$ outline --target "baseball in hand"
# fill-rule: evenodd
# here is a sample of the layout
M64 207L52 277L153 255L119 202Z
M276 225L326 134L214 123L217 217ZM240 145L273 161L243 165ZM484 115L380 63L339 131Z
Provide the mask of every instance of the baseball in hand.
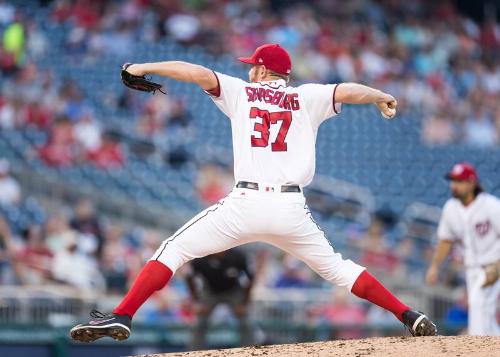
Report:
M387 111L390 114L387 114L383 112L381 112L381 115L386 119L392 119L394 118L396 113L396 109L394 108L388 108Z

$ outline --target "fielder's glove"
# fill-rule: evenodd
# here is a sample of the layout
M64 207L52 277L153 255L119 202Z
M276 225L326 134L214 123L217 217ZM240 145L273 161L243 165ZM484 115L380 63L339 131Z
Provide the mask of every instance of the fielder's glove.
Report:
M121 73L121 78L124 85L132 89L147 92L151 92L154 94L157 90L164 94L167 94L161 89L162 85L154 82L148 79L144 76L137 76L130 73L126 70L133 63L126 63L122 66Z
M496 283L496 282L499 278L500 274L500 262L496 262L498 263L494 263L483 266L483 268L485 272L485 280L482 286L483 288L486 287L490 286Z

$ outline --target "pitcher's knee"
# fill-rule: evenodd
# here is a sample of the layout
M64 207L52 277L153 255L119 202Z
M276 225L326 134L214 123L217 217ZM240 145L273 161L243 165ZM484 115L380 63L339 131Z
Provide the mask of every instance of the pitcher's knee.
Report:
M184 252L180 250L175 241L170 241L166 239L157 250L151 259L159 261L169 267L174 273L178 269L183 265L194 258Z
M322 269L318 269L317 272L326 280L338 286L345 287L350 290L359 276L366 268L357 264L350 260L341 260L335 264L331 264L327 266Z

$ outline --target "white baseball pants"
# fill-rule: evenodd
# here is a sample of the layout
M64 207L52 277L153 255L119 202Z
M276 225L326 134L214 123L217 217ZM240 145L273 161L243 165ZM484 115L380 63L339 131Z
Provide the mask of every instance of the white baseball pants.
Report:
M475 268L467 268L466 273L466 278L468 297L468 335L479 335L500 336L500 327L497 321L497 307L500 294L500 280L488 287L484 288L481 287L484 282L486 277L483 269L479 267Z
M159 261L167 266L174 272L186 262L247 243L258 241L266 242L283 250L304 262L323 278L337 285L345 287L350 291L355 281L365 268L349 260L344 260L340 254L335 252L324 233L314 221L308 208L303 194L294 192L281 192L281 186L268 186L266 191L263 184L260 191L246 188L234 188L230 194L216 204L204 210L188 222L170 237L164 240L151 259Z

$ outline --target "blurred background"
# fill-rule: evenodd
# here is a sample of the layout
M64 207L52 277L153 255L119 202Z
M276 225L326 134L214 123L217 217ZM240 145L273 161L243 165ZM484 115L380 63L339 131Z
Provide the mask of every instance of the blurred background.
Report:
M396 95L400 106L397 121L383 121L374 106L344 106L342 115L322 125L317 142L317 176L306 192L314 216L338 252L368 267L405 302L429 313L437 322L442 334L460 334L467 323L467 310L460 251L454 253L443 273L441 286L428 288L423 279L431 254L441 206L450 195L443 176L457 160L476 164L484 189L500 196L500 3L496 0L484 1L310 0L306 1L258 0L114 0L0 0L0 355L5 356L116 356L136 353L185 351L195 317L184 278L187 270L181 269L169 286L157 294L137 313L132 339L120 344L106 339L90 346L71 343L67 329L87 316L92 307L109 312L119 300L138 271L160 243L197 212L224 196L233 186L230 123L197 86L155 78L165 84L169 95L150 95L126 89L118 78L121 63L184 59L246 80L248 69L234 60L266 42L278 42L291 52L293 60L292 86L307 82L334 83L356 80ZM243 248L257 274L250 315L258 343L279 343L403 334L403 326L388 314L325 283L301 263L271 247L257 244ZM223 307L214 312L209 338L211 347L237 347L233 319Z

